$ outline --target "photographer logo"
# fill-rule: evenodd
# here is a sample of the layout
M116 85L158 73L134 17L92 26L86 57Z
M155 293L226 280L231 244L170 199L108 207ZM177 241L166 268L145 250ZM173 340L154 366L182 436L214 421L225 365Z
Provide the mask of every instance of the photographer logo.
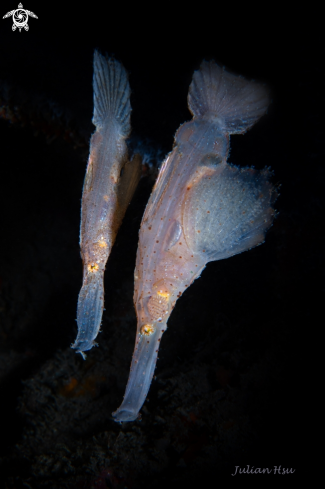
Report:
M12 30L14 31L18 28L20 32L23 27L27 32L29 30L28 21L29 16L38 19L38 17L32 12L28 10L23 9L23 5L19 2L18 8L7 13L3 16L3 19L7 18L11 16L12 16L13 21Z

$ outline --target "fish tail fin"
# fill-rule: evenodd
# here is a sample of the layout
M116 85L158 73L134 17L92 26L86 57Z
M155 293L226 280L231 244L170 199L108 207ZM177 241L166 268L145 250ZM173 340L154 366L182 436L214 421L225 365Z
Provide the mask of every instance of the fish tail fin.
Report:
M96 344L94 341L98 334L102 318L104 302L104 291L103 282L104 272L99 271L95 273L88 273L79 294L78 300L77 313L78 334L74 344L70 346L83 356L83 352L89 350Z
M228 72L213 61L209 62L203 61L199 70L194 72L188 95L188 106L194 118L217 120L224 130L230 134L240 134L245 132L253 126L262 115L266 112L269 102L268 91L264 86Z
M114 119L120 126L122 135L126 138L129 134L131 129L130 124L131 104L130 106L130 88L127 73L122 64L113 58L101 55L96 49L94 55L94 69L93 80L94 102L94 113L92 121L96 127L102 127L108 119Z

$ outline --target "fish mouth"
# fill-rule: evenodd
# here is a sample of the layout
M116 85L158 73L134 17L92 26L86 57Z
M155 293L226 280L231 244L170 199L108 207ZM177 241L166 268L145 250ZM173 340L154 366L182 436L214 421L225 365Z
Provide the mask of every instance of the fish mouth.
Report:
M113 416L117 422L122 422L135 421L139 416L139 414L134 412L135 411L129 411L125 409L118 409L114 414L113 412Z
M139 331L144 331L143 326L138 330L136 340L129 377L123 401L120 407L112 414L115 421L119 422L136 420L139 416L139 412L145 400L148 393L155 369L160 341L162 334L166 328L166 322L152 324L148 334L147 327L144 334Z

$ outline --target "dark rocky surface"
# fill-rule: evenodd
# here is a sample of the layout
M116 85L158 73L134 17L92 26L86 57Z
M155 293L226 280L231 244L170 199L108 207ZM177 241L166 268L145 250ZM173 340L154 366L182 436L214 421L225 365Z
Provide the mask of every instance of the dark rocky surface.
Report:
M317 52L317 38L281 38L281 49L265 32L246 41L245 51L240 44L240 34L229 44L221 43L221 33L194 40L184 29L182 44L177 38L165 40L156 34L123 27L125 39L95 28L95 19L81 17L73 30L62 17L45 26L37 7L38 20L30 21L30 32L20 34L2 26L0 54L1 158L0 189L0 400L0 485L8 489L115 488L216 487L220 480L231 481L236 466L293 468L292 480L308 469L303 457L310 446L306 440L310 406L306 400L314 373L308 358L308 341L318 335L313 316L322 298L319 284L324 275L324 140L322 131L324 60ZM133 304L133 277L139 224L155 178L147 174L140 182L119 233L105 273L105 308L99 346L90 351L85 362L69 348L76 335L76 304L82 277L79 241L80 202L91 128L92 104L92 53L95 46L118 57L130 73L134 133L140 142L150 137L150 148L170 152L176 128L190 117L185 101L191 76L203 58L214 58L240 74L269 83L273 99L268 115L245 136L232 137L230 161L240 166L273 167L274 182L282 185L276 207L278 215L262 246L227 260L211 263L177 303L161 343L156 375L138 421L119 425L110 416L122 401L134 344L136 320ZM55 21L62 32L57 42L53 39Z

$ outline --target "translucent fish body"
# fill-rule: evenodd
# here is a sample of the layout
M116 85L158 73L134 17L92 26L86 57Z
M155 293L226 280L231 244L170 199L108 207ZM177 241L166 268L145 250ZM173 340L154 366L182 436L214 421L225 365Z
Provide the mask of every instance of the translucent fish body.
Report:
M91 139L90 152L83 191L81 217L80 242L83 265L83 284L79 295L77 313L78 333L77 338L72 347L81 353L92 348L100 327L102 317L104 301L104 290L103 283L105 267L126 209L140 177L140 162L136 159L129 163L125 139L129 136L130 128L130 90L126 73L122 65L115 60L106 58L95 51L94 60L94 111L93 122L96 126L96 130Z
M134 301L138 320L135 348L128 382L122 406L113 414L116 421L130 421L135 420L148 392L154 371L161 337L167 326L168 319L177 300L188 286L199 276L209 261L223 259L251 248L263 242L265 233L271 224L274 212L271 206L276 193L270 182L268 169L260 172L250 168L241 169L228 164L229 134L246 132L266 110L268 101L263 87L228 73L214 63L203 62L200 70L194 74L189 93L189 107L195 118L180 127L175 136L175 146L163 164L142 220L136 261Z

